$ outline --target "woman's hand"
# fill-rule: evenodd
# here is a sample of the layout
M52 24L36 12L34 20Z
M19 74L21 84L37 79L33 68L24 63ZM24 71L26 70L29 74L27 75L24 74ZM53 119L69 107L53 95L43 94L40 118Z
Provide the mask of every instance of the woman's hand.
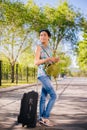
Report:
M54 63L59 61L60 60L59 57L50 57L49 56L48 61L53 62L54 62Z

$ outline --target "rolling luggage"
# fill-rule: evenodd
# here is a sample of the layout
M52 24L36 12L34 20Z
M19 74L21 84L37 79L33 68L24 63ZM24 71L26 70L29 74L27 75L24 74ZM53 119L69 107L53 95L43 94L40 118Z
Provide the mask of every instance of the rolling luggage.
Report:
M32 128L36 127L37 117L37 109L38 97L38 93L34 91L31 91L27 93L24 93L22 98L21 101L20 112L18 116L18 123L21 123L24 128L25 124L26 126Z

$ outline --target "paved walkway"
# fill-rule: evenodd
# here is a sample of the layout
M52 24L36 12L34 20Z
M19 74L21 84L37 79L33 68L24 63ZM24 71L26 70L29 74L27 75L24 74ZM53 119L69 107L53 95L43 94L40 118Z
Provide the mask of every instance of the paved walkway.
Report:
M48 128L43 126L41 127L38 126L31 130L87 130L87 78L63 78L65 79L58 80L58 88L56 91L58 97L55 104L54 108L52 109L51 116L51 120L55 123L55 127L48 127ZM38 85L38 88L36 85L30 86L30 87L26 85L25 87L19 87L16 89L12 90L11 88L4 91L4 89L0 89L0 130L26 130L26 128L22 128L21 125L16 125L16 122L20 107L20 101L24 92L26 92L31 91L31 90L36 88L39 93L41 85ZM30 130L29 127L28 129Z

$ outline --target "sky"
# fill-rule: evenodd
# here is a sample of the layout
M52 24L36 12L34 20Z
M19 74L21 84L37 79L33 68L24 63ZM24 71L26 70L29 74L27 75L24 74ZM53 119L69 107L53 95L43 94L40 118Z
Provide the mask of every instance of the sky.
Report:
M67 0L70 5L74 5L72 6L76 9L78 9L87 16L87 0ZM34 0L34 2L40 6L44 6L44 5L48 4L54 7L56 7L56 4L57 6L60 0ZM23 2L24 2L24 3L28 1L29 0L18 0ZM63 1L65 0L61 0Z

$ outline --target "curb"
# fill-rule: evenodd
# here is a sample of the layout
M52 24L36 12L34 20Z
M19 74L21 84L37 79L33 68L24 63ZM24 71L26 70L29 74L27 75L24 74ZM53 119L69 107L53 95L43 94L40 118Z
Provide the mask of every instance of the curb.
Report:
M36 83L32 84L24 84L20 86L15 86L6 88L2 88L0 89L0 93L9 92L7 91L12 91L25 88L35 86L38 84Z

